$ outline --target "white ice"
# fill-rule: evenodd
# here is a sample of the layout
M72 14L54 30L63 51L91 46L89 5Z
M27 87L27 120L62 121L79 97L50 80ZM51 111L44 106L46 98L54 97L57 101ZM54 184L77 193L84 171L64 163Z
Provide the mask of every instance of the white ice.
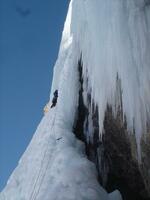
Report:
M29 146L19 162L19 164L11 176L8 182L6 187L0 195L0 200L100 200L110 200L111 196L107 194L105 190L100 186L97 180L97 175L95 167L93 163L92 163L86 158L84 146L79 140L77 140L72 132L59 126L59 121L57 118L58 109L54 108L49 111L42 120Z
M150 119L150 94L149 90L150 84L150 0L117 0L113 1L109 0L72 0L70 4L69 12L67 18L58 59L54 70L53 89L58 88L62 89L63 73L68 73L72 78L72 68L77 68L77 63L82 53L84 88L84 99L86 103L87 93L91 93L93 101L98 105L99 115L100 134L103 134L103 122L107 104L111 105L115 115L120 102L117 91L116 79L118 75L121 84L122 102L124 115L126 116L127 123L129 132L133 132L134 128L138 147L138 154L140 157L140 142L142 134L145 134L147 130L147 125ZM65 102L70 100L73 97L69 97L63 92ZM71 77L71 83L67 82L70 84L73 82ZM72 96L72 92L68 94Z

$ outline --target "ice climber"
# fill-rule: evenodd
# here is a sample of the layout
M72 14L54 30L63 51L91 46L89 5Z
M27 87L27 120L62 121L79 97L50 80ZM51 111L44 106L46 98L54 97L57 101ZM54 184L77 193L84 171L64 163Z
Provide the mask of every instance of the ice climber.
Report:
M51 108L55 107L57 102L58 94L58 90L55 90L54 94L53 92L54 98L53 96Z

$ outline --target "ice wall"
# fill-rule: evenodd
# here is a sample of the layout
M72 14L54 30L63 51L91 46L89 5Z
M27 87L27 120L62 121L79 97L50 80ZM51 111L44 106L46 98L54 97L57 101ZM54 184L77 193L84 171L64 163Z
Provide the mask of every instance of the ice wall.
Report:
M135 128L136 137L139 151L140 151L140 143L141 135L147 131L147 124L150 118L150 95L149 91L150 81L150 10L149 1L141 0L91 0L71 0L69 12L63 34L62 42L58 59L55 68L54 78L52 90L57 87L56 82L60 85L61 79L57 74L60 76L60 69L66 69L72 75L72 63L68 64L68 60L76 60L75 65L82 52L83 70L83 75L85 86L85 102L87 93L91 93L93 99L99 110L99 118L100 134L102 134L104 116L107 103L113 106L114 115L117 111L116 108L119 103L116 97L117 93L116 79L117 75L121 81L121 88L123 109L124 115L126 115L128 130L132 132ZM68 51L71 54L68 56Z

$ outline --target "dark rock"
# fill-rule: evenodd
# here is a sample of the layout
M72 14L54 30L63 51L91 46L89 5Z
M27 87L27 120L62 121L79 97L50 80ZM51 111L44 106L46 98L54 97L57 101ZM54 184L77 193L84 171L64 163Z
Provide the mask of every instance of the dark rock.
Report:
M117 105L118 111L115 117L114 117L111 106L107 106L105 115L104 124L104 133L102 138L100 140L99 133L99 124L98 107L94 105L94 102L91 102L91 96L88 92L87 96L88 104L84 105L83 94L82 63L80 59L79 66L79 80L81 85L79 93L79 102L77 115L77 119L74 126L74 132L78 138L85 142L86 148L86 152L89 159L95 163L98 173L98 179L101 185L109 192L118 189L121 193L124 200L150 200L150 137L145 139L143 138L141 143L142 151L142 164L140 165L137 160L137 149L134 131L134 129L132 134L127 133L127 127L126 116L123 117L123 109L122 104L121 95L119 96L120 100L120 105ZM118 84L119 82L118 90L121 94L121 85L120 80L121 79L117 78ZM89 138L89 134L86 134L90 131L92 131L93 138ZM89 124L92 124L92 128L89 129ZM92 112L90 106L92 103Z

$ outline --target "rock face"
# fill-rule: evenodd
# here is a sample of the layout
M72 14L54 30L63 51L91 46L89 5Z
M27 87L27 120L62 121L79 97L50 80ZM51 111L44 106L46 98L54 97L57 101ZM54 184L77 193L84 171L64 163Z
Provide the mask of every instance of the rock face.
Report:
M99 127L98 123L99 119L97 106L94 106L94 102L91 102L90 94L87 94L88 98L88 102L86 106L84 103L83 94L83 89L82 68L82 63L80 60L79 65L79 79L81 86L79 93L79 102L77 118L74 128L74 132L78 138L85 142L86 146L86 152L89 159L94 162L97 168L99 181L108 192L112 192L113 190L118 189L121 193L124 200L150 200L150 138L150 134L148 134L142 138L141 143L141 154L142 160L140 164L137 159L137 149L134 131L134 129L132 134L128 132L125 117L123 121L122 112L122 108L118 106L118 114L114 117L112 109L110 105L107 106L105 114L104 127L104 131L103 135L101 139L99 137ZM93 135L92 139L88 136Z
M143 177L143 172L147 170L141 170L137 160L132 152L133 148L135 152L135 140L134 136L129 137L129 134L125 128L124 124L118 119L113 117L112 113L110 108L108 108L106 112L105 120L104 123L104 127L105 133L103 137L104 156L104 160L105 162L105 159L108 164L109 168L108 173L106 185L107 190L110 191L114 188L111 186L116 187L120 190L124 197L124 199L138 199L136 200L148 199L148 189L145 181ZM106 159L105 157L106 154Z
M148 132L148 133L145 137L144 135L141 142L142 154L142 163L140 168L142 173L143 179L144 177L145 184L147 188L147 189L149 192L150 194L150 132Z

